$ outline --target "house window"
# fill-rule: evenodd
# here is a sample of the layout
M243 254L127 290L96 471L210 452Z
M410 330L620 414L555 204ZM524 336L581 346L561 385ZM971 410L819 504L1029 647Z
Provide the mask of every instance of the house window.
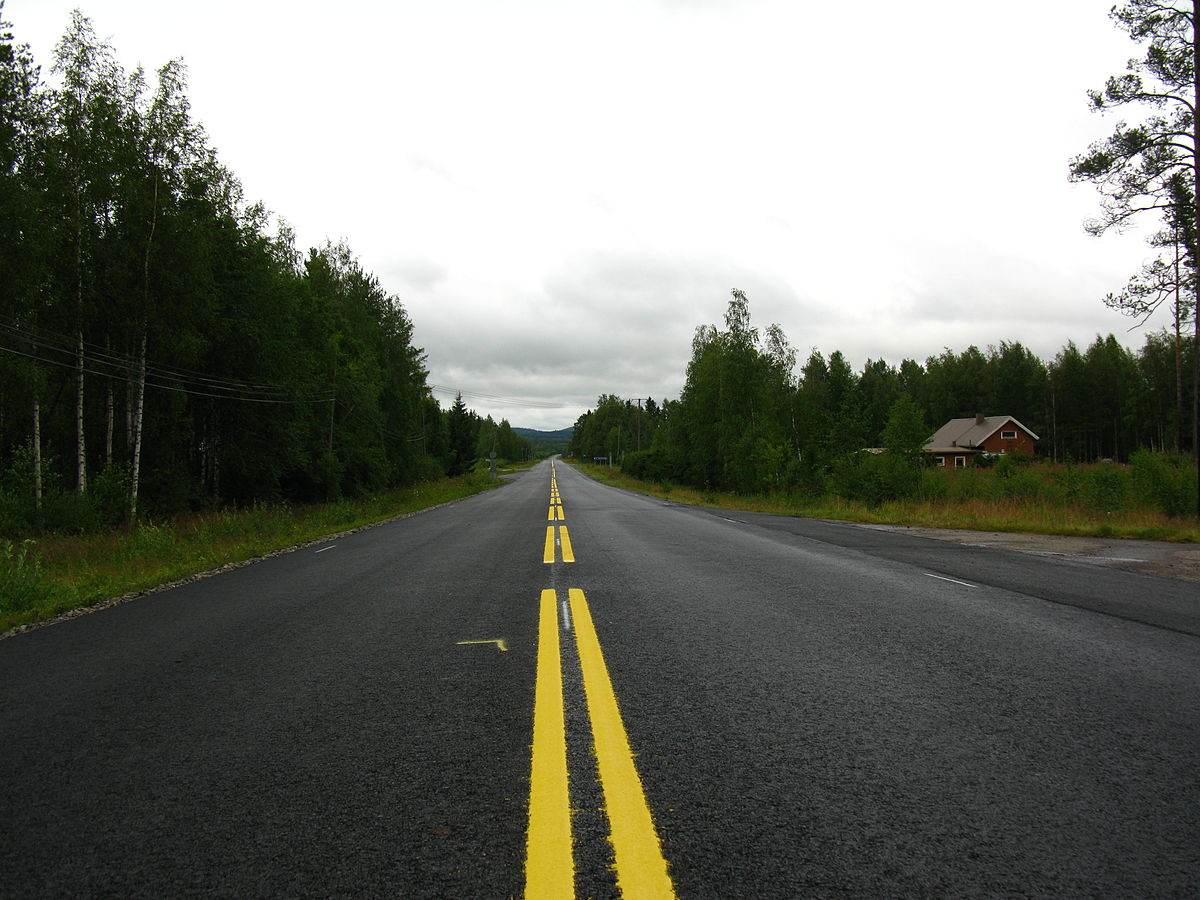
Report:
M1001 439L1006 440L1017 440L1017 432L1014 430L1009 430L1007 431L1001 431Z
M946 463L945 462L945 456L935 456L935 465L939 467L944 467Z
M962 456L956 456L954 459L954 468L965 468L966 464L966 457Z

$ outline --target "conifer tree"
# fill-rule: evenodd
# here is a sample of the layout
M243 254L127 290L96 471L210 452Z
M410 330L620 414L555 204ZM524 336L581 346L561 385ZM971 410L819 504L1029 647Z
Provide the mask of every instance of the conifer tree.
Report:
M1110 137L1098 142L1072 161L1070 171L1073 180L1094 182L1103 195L1101 216L1089 223L1089 230L1097 234L1125 225L1146 212L1157 211L1173 224L1184 245L1193 324L1193 350L1199 362L1194 371L1194 392L1200 398L1200 316L1197 312L1195 273L1200 262L1200 204L1196 203L1200 173L1200 43L1196 39L1196 26L1200 18L1200 0L1130 0L1110 13L1117 24L1146 49L1142 58L1130 60L1127 73L1109 78L1103 90L1089 93L1093 108L1101 111L1129 108L1147 113L1136 123L1120 122ZM1200 480L1200 400L1193 401L1192 447ZM1129 303L1136 303L1145 296L1135 289L1128 294ZM1200 494L1198 490L1196 515L1200 516Z

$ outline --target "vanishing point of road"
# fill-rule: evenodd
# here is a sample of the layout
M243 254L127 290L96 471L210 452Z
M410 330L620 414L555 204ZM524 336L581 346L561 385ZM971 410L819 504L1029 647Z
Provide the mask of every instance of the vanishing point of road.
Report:
M1185 581L851 525L691 508L598 485L562 462L542 462L501 489L0 641L0 894L6 897L735 898L872 897L1194 897L1200 894L1200 587Z

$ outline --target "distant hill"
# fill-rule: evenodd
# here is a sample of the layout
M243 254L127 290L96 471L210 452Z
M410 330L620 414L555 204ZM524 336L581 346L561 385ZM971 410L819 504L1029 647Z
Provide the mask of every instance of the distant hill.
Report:
M535 456L548 456L565 451L567 445L572 438L574 429L570 427L556 431L542 431L525 428L513 427L513 432L517 435L528 439L532 443Z

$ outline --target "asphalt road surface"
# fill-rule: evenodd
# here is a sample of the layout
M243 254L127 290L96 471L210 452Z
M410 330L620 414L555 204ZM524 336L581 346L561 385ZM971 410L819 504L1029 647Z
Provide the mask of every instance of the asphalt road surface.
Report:
M1200 589L1193 583L847 525L689 508L600 486L560 462L540 464L501 490L0 641L0 895L8 897L654 897L713 898L1054 896L1195 897L1200 894Z

